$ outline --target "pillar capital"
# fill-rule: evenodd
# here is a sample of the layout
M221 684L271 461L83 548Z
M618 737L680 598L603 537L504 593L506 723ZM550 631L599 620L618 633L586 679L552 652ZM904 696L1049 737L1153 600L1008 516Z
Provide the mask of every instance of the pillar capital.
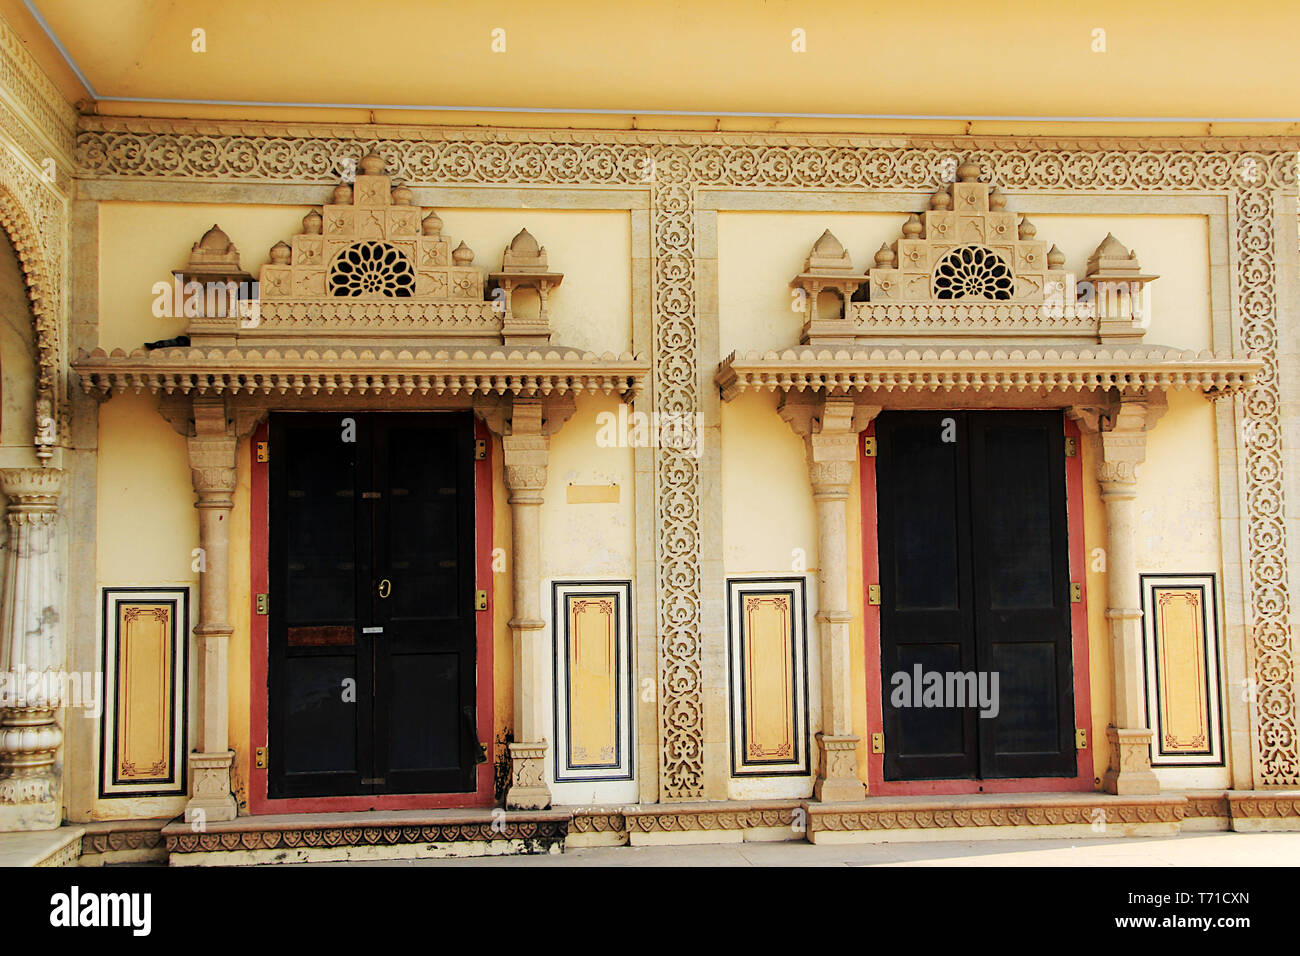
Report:
M803 438L815 496L846 494L858 452L857 436L881 411L881 405L858 404L852 396L845 396L788 392L783 395L778 412L796 434Z

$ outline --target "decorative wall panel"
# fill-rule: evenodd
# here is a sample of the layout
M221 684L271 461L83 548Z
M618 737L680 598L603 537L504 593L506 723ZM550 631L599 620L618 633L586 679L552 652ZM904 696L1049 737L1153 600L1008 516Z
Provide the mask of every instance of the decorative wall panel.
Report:
M732 773L737 777L809 774L805 582L803 578L728 579L728 612Z
M103 685L101 731L100 797L185 795L186 717L189 615L189 588L104 588L102 608Z
M1151 759L1152 766L1220 766L1224 764L1217 589L1214 575L1143 574L1141 578L1148 727L1153 731Z
M1294 222L1274 217L1281 196L1296 194L1295 148L1264 139L891 136L406 128L219 123L83 116L78 141L78 160L87 178L334 184L344 161L376 148L393 173L409 185L570 186L643 186L650 192L652 242L653 410L686 415L700 410L704 386L715 369L700 369L696 298L696 208L700 190L742 188L930 194L963 162L974 163L1006 192L1088 196L1178 194L1223 196L1227 201L1234 292L1232 349L1264 361L1258 385L1244 401L1243 410L1254 431L1241 470L1248 510L1245 554L1256 697L1252 722L1256 786L1300 785L1294 641L1289 600L1279 355L1277 259L1281 242L1295 246ZM656 448L656 596L659 638L660 800L690 800L704 797L704 745L701 634L716 623L704 620L701 586L701 479L710 462L674 448Z
M555 778L556 782L622 780L632 780L634 743L632 722L631 581L615 582L557 582L553 583L554 666Z

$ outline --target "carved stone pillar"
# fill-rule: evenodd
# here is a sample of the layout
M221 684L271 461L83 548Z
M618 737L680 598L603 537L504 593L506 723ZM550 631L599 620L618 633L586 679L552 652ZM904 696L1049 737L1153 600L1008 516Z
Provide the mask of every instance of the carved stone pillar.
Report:
M62 821L59 751L64 737L55 715L61 705L65 646L62 628L61 582L54 547L54 533L63 473L55 468L0 469L0 486L7 498L8 541L0 619L0 831L55 829Z
M822 729L816 736L819 753L819 769L814 788L814 798L825 802L862 800L866 792L857 774L857 736L853 733L851 660L849 634L852 617L848 605L846 506L857 453L857 434L880 412L880 406L856 406L852 397L834 397L807 402L788 395L782 402L780 413L805 442L817 518L819 583L817 623L820 641Z
M189 756L191 791L185 814L186 820L227 821L237 817L237 805L231 790L231 772L234 756L228 742L228 640L233 631L228 598L230 517L236 480L237 437L220 398L195 398L193 408L194 433L188 437L188 451L199 519L199 542L203 557L198 619L194 628L197 656L198 722L196 748Z
M1097 473L1106 514L1107 619L1111 638L1113 693L1112 721L1107 731L1111 761L1102 781L1106 791L1115 794L1158 794L1159 784L1150 764L1151 733L1146 718L1139 578L1136 557L1136 518L1137 468L1145 459L1145 433L1164 409L1162 397L1127 396L1104 408L1075 408L1071 414L1092 437L1097 453Z
M552 660L540 604L541 572L540 512L547 480L549 437L574 412L573 398L563 399L516 398L511 403L477 404L476 411L502 439L504 476L512 518L513 585L514 613L509 623L513 647L514 690L513 701L514 741L509 744L510 785L506 795L506 806L517 809L544 809L552 802L544 773L547 750L548 705L544 690Z

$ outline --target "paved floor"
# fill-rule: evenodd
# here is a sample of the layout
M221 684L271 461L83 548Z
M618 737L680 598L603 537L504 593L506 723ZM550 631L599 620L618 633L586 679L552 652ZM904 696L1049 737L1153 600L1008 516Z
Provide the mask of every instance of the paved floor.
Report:
M576 866L999 866L1056 867L1300 866L1300 833L1253 834L1217 833L1188 833L1173 837L1070 840L1020 840L932 843L896 843L847 846L816 846L805 843L755 843L659 847L625 847L573 849L561 854L468 859L308 865L458 866L531 867Z

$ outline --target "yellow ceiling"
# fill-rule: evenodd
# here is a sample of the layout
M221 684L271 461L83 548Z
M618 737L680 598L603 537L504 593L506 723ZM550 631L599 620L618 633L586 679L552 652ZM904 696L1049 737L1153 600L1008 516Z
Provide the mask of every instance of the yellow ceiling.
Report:
M1300 3L1269 0L1246 4L1185 0L1094 0L1086 5L1028 0L891 0L800 0L731 0L522 2L399 0L233 0L208 4L137 0L33 0L37 8L101 97L301 103L725 112L1067 117L1300 118L1297 41L1300 36ZM87 96L19 0L0 0L0 10L72 100ZM101 113L252 116L248 108L100 102ZM791 52L792 30L806 30L807 53ZM205 29L207 53L191 52L192 30ZM505 29L506 53L492 52L493 28ZM1106 30L1106 53L1091 52L1095 28Z

